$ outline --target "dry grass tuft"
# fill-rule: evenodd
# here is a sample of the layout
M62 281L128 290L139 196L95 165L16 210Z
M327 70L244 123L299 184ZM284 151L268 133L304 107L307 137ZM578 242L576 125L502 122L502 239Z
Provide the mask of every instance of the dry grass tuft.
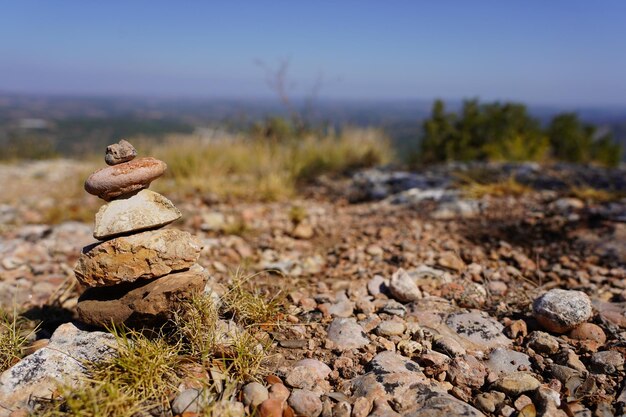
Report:
M224 307L227 313L232 314L234 320L247 326L259 325L264 326L272 326L277 324L283 309L283 298L280 292L271 296L264 294L257 290L252 289L251 281L260 274L246 275L238 271L232 276L228 291L223 297Z
M17 311L10 314L0 309L0 372L2 372L10 367L22 357L22 350L28 342L28 337L35 330L27 330L24 322L18 316Z
M572 186L569 191L570 196L586 201L601 202L610 202L617 201L623 198L626 198L626 193L607 190L599 189L589 186Z
M519 197L532 191L530 187L520 183L512 176L504 180L500 180L492 182L487 182L483 183L469 178L463 178L464 182L460 186L462 193L469 198L479 199L485 196L494 196L496 197L511 196Z
M391 159L391 145L380 131L371 130L347 130L340 136L314 137L278 142L264 139L242 138L205 142L195 136L173 136L161 144L145 151L167 162L168 166L167 177L171 180L169 189L183 193L206 192L222 197L240 198L249 200L272 201L286 199L296 194L299 184L309 181L321 174L338 174L362 167L367 167L387 162Z

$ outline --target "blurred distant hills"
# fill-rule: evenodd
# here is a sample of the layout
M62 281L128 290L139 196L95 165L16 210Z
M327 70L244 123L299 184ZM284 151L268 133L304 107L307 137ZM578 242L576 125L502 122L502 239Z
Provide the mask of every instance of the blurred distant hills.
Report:
M84 97L31 95L0 93L0 149L12 140L46 140L57 151L74 155L89 154L120 138L142 135L156 139L168 133L189 133L208 127L223 129L236 132L246 130L254 123L267 117L288 114L285 108L278 100L264 99L192 99L121 97ZM347 125L380 127L386 131L398 145L415 144L418 139L421 121L431 113L432 100L320 100L309 102L295 100L292 105L312 123L324 123L328 126L338 127ZM626 148L626 107L581 107L535 106L529 105L529 112L544 122L562 111L576 111L584 122L596 124L601 129L613 132L615 139ZM461 100L445 102L451 110L461 107Z

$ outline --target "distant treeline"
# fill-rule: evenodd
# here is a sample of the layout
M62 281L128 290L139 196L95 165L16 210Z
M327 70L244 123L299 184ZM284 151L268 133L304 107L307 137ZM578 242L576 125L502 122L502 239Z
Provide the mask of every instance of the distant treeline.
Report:
M397 112L405 116L386 121L372 119L365 125L383 129L392 139L398 155L413 155L409 162L422 164L461 160L542 161L565 161L613 166L619 163L622 152L621 146L614 139L611 132L623 140L626 135L626 122L605 124L600 128L584 122L576 113L551 114L541 118L531 114L525 105L506 102L482 103L477 100L467 100L462 103L453 103L453 112L440 100L436 100L428 115L428 103L414 108L414 118L407 120L404 107ZM185 116L187 107L183 106L174 113L167 112L173 104L156 112L160 117L151 117L149 109L140 108L133 114L104 109L99 115L98 108L87 107L99 117L76 114L71 101L66 104L67 110L59 115L53 112L52 100L49 110L40 114L25 111L36 104L22 105L19 118L5 110L0 112L0 160L15 159L41 159L59 156L81 157L89 155L122 138L158 142L171 133L191 133L198 127L210 125L233 132L246 134L251 140L296 141L302 138L340 136L342 127L351 125L350 119L339 123L327 113L321 118L304 117L306 113L269 111L264 115L257 113L222 118L218 121L200 116L197 109L190 104L189 111L194 117ZM365 115L379 114L374 106ZM32 120L40 122L25 126L23 120ZM37 119L23 119L28 114L38 115ZM405 163L407 158L399 158L398 163ZM222 109L220 115L227 113L227 109Z
M546 126L542 126L540 121L530 115L525 105L516 103L481 103L477 100L466 100L459 112L446 111L444 101L435 100L430 117L423 121L418 155L416 161L423 163L432 163L448 161L489 160L512 161L563 161L579 163L595 163L608 166L616 166L620 161L622 149L620 145L614 141L611 132L602 132L593 125L582 122L576 113L564 113L555 115Z

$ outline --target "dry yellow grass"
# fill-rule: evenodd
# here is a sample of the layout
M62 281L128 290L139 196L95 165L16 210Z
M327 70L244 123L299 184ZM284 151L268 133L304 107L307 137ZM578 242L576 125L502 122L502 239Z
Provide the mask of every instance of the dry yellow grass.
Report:
M322 174L339 174L353 169L387 163L392 155L390 144L380 131L369 129L346 130L341 136L311 137L279 142L270 140L243 138L207 142L193 136L172 136L166 142L145 151L167 162L169 183L161 181L157 186L167 190L185 193L208 192L223 197L240 198L252 200L271 201L288 198L296 194L299 185Z
M485 196L494 196L498 197L507 196L521 196L531 191L531 188L518 182L514 177L510 177L505 180L499 180L497 181L484 183L472 180L467 180L460 187L465 197L479 199Z

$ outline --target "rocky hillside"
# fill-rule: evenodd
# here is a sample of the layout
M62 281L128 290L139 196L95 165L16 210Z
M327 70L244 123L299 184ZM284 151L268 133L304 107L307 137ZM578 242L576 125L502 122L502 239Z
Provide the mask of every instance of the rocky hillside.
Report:
M4 184L0 218L0 303L5 311L16 311L24 328L39 327L27 335L0 378L0 415L78 415L75 407L92 403L75 392L100 392L94 378L129 364L118 360L143 343L162 352L175 352L167 367L157 368L160 384L151 391L135 390L133 380L106 382L134 398L84 415L116 415L195 416L214 415L309 416L612 416L626 412L625 368L626 342L626 172L568 165L466 165L444 166L417 173L377 170L360 171L348 179L320 179L291 200L267 203L226 201L204 194L169 194L184 216L170 226L196 235L202 246L197 263L207 269L216 306L210 353L195 353L188 331L194 316L165 311L170 320L158 335L127 333L137 340L131 345L119 332L86 326L77 319L76 308L82 289L72 271L83 248L93 243L93 224L73 221L49 224L50 218L66 218L57 210L85 210L91 218L100 203L85 194L63 194L67 183L86 179L84 164L65 160L0 166L0 183ZM253 316L242 300L264 313L276 307L277 314ZM242 347L232 335L245 333L254 343ZM238 367L246 357L259 358L258 366ZM86 362L107 364L105 369L77 366ZM11 321L1 331L10 334ZM139 357L151 357L147 347ZM107 391L110 406L115 396Z

